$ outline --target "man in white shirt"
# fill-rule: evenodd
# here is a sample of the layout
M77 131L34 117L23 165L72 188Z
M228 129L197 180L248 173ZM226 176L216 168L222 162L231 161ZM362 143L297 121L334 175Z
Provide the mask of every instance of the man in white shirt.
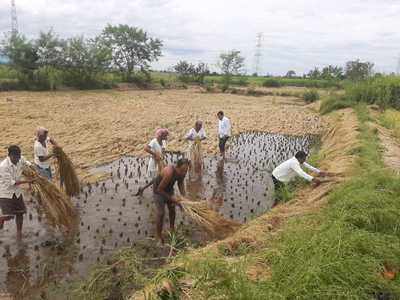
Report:
M36 168L40 175L45 177L50 180L52 179L51 164L50 159L55 156L53 153L49 154L49 143L56 147L56 144L54 140L48 137L48 131L46 128L38 127L36 134L36 139L34 143L34 161Z
M294 157L282 163L275 168L272 173L272 178L275 186L275 190L279 190L284 184L289 182L297 176L299 176L310 182L313 182L316 186L320 184L320 181L316 178L304 172L301 166L303 166L313 172L322 177L330 175L326 172L323 172L307 163L306 162L307 154L302 151L298 151Z
M205 131L203 127L203 122L199 120L195 122L195 126L187 133L186 138L189 142L189 147L187 153L187 158L189 159L191 166L190 168L192 176L194 172L195 173L201 173L203 165L203 160L201 146L201 142L207 138Z
M32 181L25 180L21 180L23 165L31 165L31 163L25 160L21 155L21 149L17 146L13 145L8 148L8 157L0 163L0 206L1 210L0 221L0 229L2 229L4 222L16 218L17 234L17 239L20 240L22 236L23 214L26 214L26 208L22 196L22 190L20 186L23 184L32 183Z
M158 176L159 172L163 169L164 165L163 158L163 153L165 149L166 145L166 141L169 134L169 130L165 128L161 128L156 130L156 137L151 140L149 144L145 146L144 151L151 155L148 165L147 174L151 179L149 183L143 187L139 187L138 191L135 196L141 196L146 189L153 184L154 179Z
M231 124L230 120L226 117L224 115L223 111L219 111L217 114L218 120L219 118L218 126L219 146L220 152L223 159L225 159L225 149L226 143L231 135Z

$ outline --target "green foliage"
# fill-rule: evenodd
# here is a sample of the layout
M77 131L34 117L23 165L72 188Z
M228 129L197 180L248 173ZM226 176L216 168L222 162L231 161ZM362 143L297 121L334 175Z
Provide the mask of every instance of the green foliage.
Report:
M400 141L400 111L397 111L392 109L388 109L383 112L383 113L379 118L381 124L385 127L391 130L392 130L393 135Z
M158 60L161 55L162 40L150 37L143 29L121 24L117 26L108 25L103 31L101 36L102 42L111 50L113 63L119 70L125 74L126 80L130 81L136 71L148 71L151 62Z
M282 85L281 81L278 80L273 78L267 78L267 79L263 81L262 86L265 87L281 87Z
M365 80L371 77L373 73L373 70L374 64L370 62L361 62L360 60L356 60L354 61L350 61L346 63L345 74L346 79L348 79L352 81L358 81Z
M186 61L179 61L174 67L175 72L178 73L178 79L185 83L194 82L198 83L203 84L205 76L209 74L210 72L208 66L204 63L201 62L196 65L188 62Z
M346 96L348 100L356 103L360 102L370 104L376 104L383 108L392 107L396 109L400 109L400 77L396 76L384 76L380 77L374 78L368 80L359 82L352 84L346 85Z
M345 96L337 95L331 95L321 101L320 112L323 115L331 112L337 110L353 106L351 102L347 100Z
M318 91L314 89L310 90L304 91L303 98L306 103L311 103L319 100L320 97Z
M221 70L223 74L223 84L229 87L229 86L231 82L231 77L235 75L239 75L242 72L244 65L245 58L240 55L240 51L235 50L231 50L231 51L225 53L221 53L219 59L218 65Z

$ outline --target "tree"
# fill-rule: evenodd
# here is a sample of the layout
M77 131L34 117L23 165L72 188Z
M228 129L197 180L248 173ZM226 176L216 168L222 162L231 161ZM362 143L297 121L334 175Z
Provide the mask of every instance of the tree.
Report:
M315 79L319 79L321 75L321 74L320 70L316 67L314 69L309 71L307 75L308 78Z
M38 57L33 43L26 38L25 36L17 34L12 34L11 36L2 42L1 52L4 56L8 57L10 61L10 65L19 71L28 73L33 71L37 67L37 63Z
M285 77L290 78L292 78L296 76L296 72L293 70L289 70L286 75Z
M39 38L35 41L34 45L38 59L37 58L37 62L39 66L45 66L60 67L63 65L64 55L64 50L66 42L58 38L58 36L54 34L52 30L51 30L47 32L40 32Z
M111 50L113 63L119 70L125 74L125 78L129 81L132 80L134 73L139 70L140 71L147 72L151 62L156 61L161 55L162 40L149 37L147 33L141 29L136 27L131 27L127 25L121 25L115 26L109 25L102 31L102 39L105 45Z
M89 39L85 39L82 37L76 37L67 40L63 50L65 56L63 62L63 67L68 73L68 80L71 85L81 88L89 87L95 85L96 81L96 77L98 74L103 72L110 67L111 61L111 50L103 44L101 38Z
M344 75L343 74L343 68L338 66L328 65L322 69L320 76L323 79L329 80L336 79L334 80L339 80L343 79Z
M232 75L237 75L241 74L243 69L244 65L245 58L240 55L240 51L236 50L232 50L228 52L220 54L220 60L218 64L219 68L220 68L222 73L223 73L225 84L228 86L230 82L230 79Z
M364 80L372 76L373 72L374 64L370 62L361 62L359 59L354 61L350 61L346 63L345 73L345 77L353 81L357 81Z
M180 61L172 68L176 71L175 72L179 74L179 78L184 82L188 82L191 81L199 83L203 83L204 81L204 77L210 73L209 69L206 63L200 62L196 65L193 64L186 61Z

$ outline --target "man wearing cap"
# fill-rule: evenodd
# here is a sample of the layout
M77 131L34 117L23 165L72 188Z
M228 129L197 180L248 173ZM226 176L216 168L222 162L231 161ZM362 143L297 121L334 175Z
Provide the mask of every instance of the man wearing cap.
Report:
M57 145L53 139L48 137L48 130L43 127L38 127L36 134L36 139L34 143L34 161L36 168L40 175L45 176L48 180L52 179L51 163L50 159L55 155L53 153L49 153L49 145L57 146Z
M0 218L0 229L2 229L4 222L13 219L15 216L17 231L17 238L19 241L22 237L23 216L26 212L26 207L23 200L21 185L32 183L32 181L21 179L23 166L26 165L30 166L32 164L26 160L21 155L21 150L17 145L13 145L8 148L8 157L0 163L0 207L1 211Z

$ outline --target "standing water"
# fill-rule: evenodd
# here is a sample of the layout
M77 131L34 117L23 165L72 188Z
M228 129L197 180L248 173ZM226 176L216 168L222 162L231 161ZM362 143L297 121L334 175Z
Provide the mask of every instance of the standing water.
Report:
M8 292L20 299L34 291L39 290L50 281L61 281L86 275L91 265L102 261L117 249L127 246L134 246L139 241L154 237L154 207L152 199L152 188L147 189L142 197L134 197L138 187L147 182L146 174L148 158L143 158L126 156L109 164L94 168L91 173L109 173L109 179L84 186L79 196L73 199L79 213L74 237L64 239L48 227L44 219L35 208L36 202L31 195L25 197L28 209L24 224L24 238L21 244L15 242L15 222L8 222L0 233L0 293ZM216 157L206 157L204 161L204 170L201 176L186 178L186 188L188 196L194 200L222 197L224 202L218 211L225 217L244 223L258 216L271 208L273 204L273 188L271 172L276 165L291 157L299 150L308 152L315 140L314 136L297 137L265 133L252 132L239 134L230 140L227 156L227 162L223 162ZM193 225L178 210L176 224L184 227ZM167 153L166 159L169 164L175 161L182 155L178 153ZM195 240L198 236L187 237Z

